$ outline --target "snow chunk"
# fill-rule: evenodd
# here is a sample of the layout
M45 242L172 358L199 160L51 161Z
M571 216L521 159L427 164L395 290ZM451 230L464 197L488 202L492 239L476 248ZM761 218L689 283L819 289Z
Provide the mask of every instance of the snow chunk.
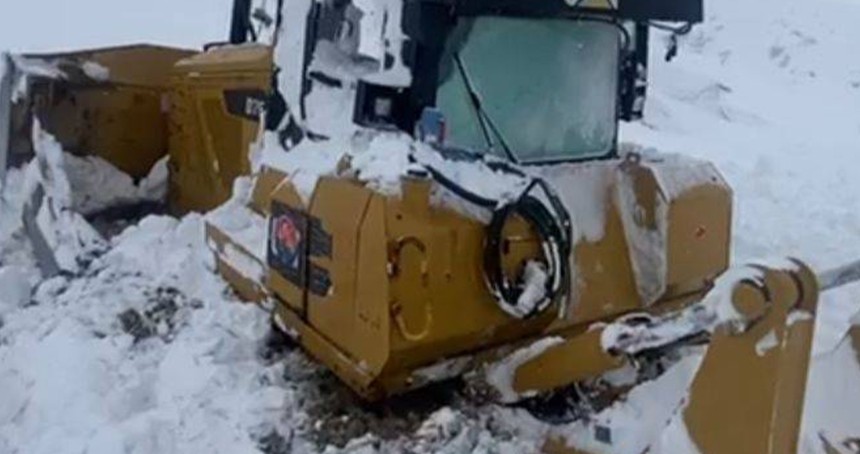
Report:
M407 174L409 167L409 155L413 145L411 138L404 134L380 133L371 136L367 144L354 149L351 153L350 166L355 172L358 179L366 183L368 187L380 193L388 195L399 195L401 178Z
M80 66L86 76L96 81L107 81L110 77L110 70L106 67L96 62L92 61L86 61Z
M653 208L653 225L646 225L646 214L638 199L633 176L620 168L616 171L617 183L615 195L623 226L638 292L646 306L655 302L665 293L668 268L667 258L668 240L668 201L658 195Z
M815 317L809 312L804 310L792 310L788 315L786 323L789 327L794 325L795 323L805 321L811 320Z
M348 144L340 144L331 142L304 140L297 146L288 151L284 150L278 142L277 134L266 132L261 153L261 160L262 164L285 173L288 177L290 182L302 198L306 205L310 203L311 197L319 179L324 176L336 175L340 164L349 149Z
M229 236L231 240L253 256L258 263L265 263L266 259L267 237L268 224L266 218L247 207L252 194L254 181L248 177L241 177L234 180L233 193L230 200L206 216L206 221ZM248 271L253 271L256 267L247 266L242 268ZM258 274L255 272L245 276L249 278Z
M485 377L488 384L492 386L499 393L501 402L509 403L517 401L523 398L531 397L532 395L528 393L522 395L517 393L513 388L513 382L517 369L524 364L534 358L540 355L550 348L562 343L564 339L560 337L546 337L516 351L497 362L487 366Z
M10 55L15 69L13 73L13 78L14 90L12 96L12 102L15 103L25 98L29 93L29 77L43 77L51 79L63 79L67 77L65 73L59 69L58 65L54 62L36 58L29 58L19 55Z
M520 316L532 313L546 297L546 285L549 278L546 268L543 264L537 261L531 260L526 265L523 274L523 281L522 292L518 299L516 309L522 315Z
M775 332L772 328L770 331L757 342L755 347L756 353L759 357L763 357L767 352L779 345L779 342Z

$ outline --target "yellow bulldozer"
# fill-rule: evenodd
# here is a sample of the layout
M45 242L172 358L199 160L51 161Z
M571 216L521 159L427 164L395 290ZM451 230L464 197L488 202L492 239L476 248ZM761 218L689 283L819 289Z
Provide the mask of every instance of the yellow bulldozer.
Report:
M169 207L175 213L214 210L206 233L220 272L242 298L271 311L273 324L366 400L377 400L453 377L464 377L486 396L507 403L530 399L690 345L710 344L679 416L687 440L704 453L784 453L797 451L804 393L819 292L856 279L856 264L818 275L798 260L730 269L732 191L711 163L621 146L617 125L642 116L647 86L649 30L655 26L676 36L703 19L703 4L696 0L281 0L273 13L254 8L250 0L236 0L230 40L196 51L142 45L50 55L7 55L0 96L0 172L33 156L32 126L35 120L71 153L99 155L136 179L144 177L155 162L169 155ZM560 429L549 433L546 452L578 452Z

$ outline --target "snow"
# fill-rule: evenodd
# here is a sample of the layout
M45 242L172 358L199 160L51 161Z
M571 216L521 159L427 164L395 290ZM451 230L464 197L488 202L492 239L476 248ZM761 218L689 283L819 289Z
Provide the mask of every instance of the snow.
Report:
M258 262L257 266L249 263L236 263L236 265L249 272L246 277L256 276L260 273L254 272L266 261L268 221L261 215L248 208L252 194L254 181L250 178L240 177L234 183L231 199L220 207L207 214L206 218L209 223L231 238L233 242L251 255L251 260ZM227 255L245 254L238 251ZM228 258L222 256L231 264L234 263ZM259 283L263 280L254 280Z
M306 23L302 21L297 21L290 27L282 27L278 34L277 41L274 51L274 60L282 63L277 76L278 90L284 98L287 106L299 106L303 87L302 81L305 67L304 55L306 30ZM282 13L283 17L307 17L314 2L310 0L297 0L284 3ZM297 115L298 111L292 114Z
M802 452L813 453L824 453L821 438L825 438L831 445L839 445L847 439L856 438L860 430L860 422L856 416L856 403L860 401L860 366L858 362L858 353L852 345L851 338L844 338L834 350L815 356L811 367L805 402L801 444Z
M266 318L259 310L224 300L225 284L206 268L208 254L202 243L202 218L193 215L182 221L151 217L114 240L114 249L92 265L86 277L70 280L60 278L53 290L41 287L35 304L4 314L1 382L6 383L0 401L0 444L5 452L118 452L127 446L135 452L180 452L202 449L212 452L254 452L249 433L261 415L272 414L289 394L272 392L261 380L276 381L274 373L259 365L254 350ZM171 340L151 339L137 343L117 326L116 316L127 308L146 309L159 289L176 287L182 292L172 299L179 307L175 321L182 326Z
M700 352L689 355L673 366L658 379L641 384L632 390L626 398L590 418L559 428L554 429L554 433L563 436L569 445L578 449L597 454L611 453L616 454L639 454L647 450L682 406L690 385L702 359ZM606 443L597 436L598 428L609 433L611 443ZM682 453L685 451L675 450L679 445L668 445L666 453Z
M419 386L426 383L432 383L456 377L466 371L473 361L473 357L459 357L442 361L430 366L416 370L411 376L416 381Z
M546 298L546 285L549 277L544 265L536 261L529 261L526 265L523 274L523 279L522 292L517 300L516 309L523 315L532 313L535 309L540 307Z
M204 217L151 217L126 230L73 276L42 280L20 229L20 214L34 184L48 177L54 184L47 189L60 206L67 206L61 178L49 178L61 160L51 150L45 166L10 170L0 206L0 453L104 453L258 452L259 438L275 429L293 453L324 451L308 439L309 403L326 396L314 387L316 366L299 353L291 353L271 364L256 355L268 323L268 313L237 303L213 270L212 255L203 242ZM860 180L857 176L856 151L860 135L860 61L846 57L856 53L858 4L847 0L761 0L708 0L706 23L681 40L680 56L668 64L661 60L665 36L655 35L645 121L621 127L622 140L650 148L712 160L736 193L732 259L738 264L760 257L797 255L821 271L857 258L860 253ZM41 0L14 4L14 14L0 14L0 47L18 50L44 50L154 39L193 46L225 36L228 6L199 1L134 4L89 0L66 4ZM860 366L848 332L860 311L860 286L853 284L823 294L817 317L815 343L804 414L802 453L825 453L822 438L841 448L843 440L860 435L855 409L860 407ZM657 379L637 386L627 399L586 420L551 430L563 433L572 444L599 452L642 452L649 444L666 452L694 451L677 443L687 432L673 417L681 406L698 357L690 355ZM390 441L358 433L349 448L365 452L537 452L549 427L520 410L492 405L468 406L427 414L420 437L414 430ZM290 173L307 202L319 176L340 174L353 143L346 141L312 142L289 152L269 147L269 160ZM181 296L171 297L179 308L172 329L162 321L156 335L138 342L119 325L117 316L130 308L146 312L165 288L176 288ZM579 207L576 193L600 193L604 181L595 176L576 187L559 189L568 204L590 215L574 221L583 239L601 238L603 222L594 207ZM383 158L355 153L349 171L384 191L394 190ZM483 173L464 175L471 188L501 197L510 186ZM301 46L302 27L285 27L279 46L284 52ZM286 98L299 90L289 64L280 74ZM595 427L609 427L615 444L608 446L595 439ZM285 2L299 15L310 6L309 2ZM395 149L398 140L382 138L380 149ZM73 221L53 219L63 227L84 228ZM510 365L498 370L500 378L512 379ZM727 319L733 316L727 305L716 305ZM398 154L392 160L401 171L406 161ZM680 192L689 182L671 180ZM466 172L454 163L442 170ZM235 210L233 219L249 219Z
M78 0L71 2L52 0L36 0L11 3L4 7L4 14L0 15L0 51L7 50L15 52L49 52L146 42L190 48L200 48L207 42L225 41L228 36L232 0L185 0L178 2L171 0L155 0L143 3L102 0Z
M266 133L261 145L260 160L262 165L284 172L306 204L310 204L310 199L320 177L336 175L338 170L338 166L346 156L347 146L323 142L303 141L301 146L285 152L278 142L276 134Z
M769 351L779 345L778 339L774 330L772 329L764 336L757 342L755 347L756 353L759 357L763 357Z
M634 176L622 169L617 169L616 174L618 187L615 192L615 198L624 228L624 233L638 292L645 305L652 304L665 294L668 268L667 260L668 248L668 203L672 200L667 200L661 197L656 197L653 216L654 224L650 225L646 222L648 218L639 202L636 191Z
M570 165L566 164L542 167L537 173L553 186L565 207L571 215L571 221L573 225L574 244L584 241L595 243L603 239L605 233L606 209L613 177L612 169L618 164L615 160L590 163L583 165Z
M82 64L81 67L87 77L97 81L107 81L110 77L110 70L107 68L97 63L98 62L87 61Z
M517 350L498 361L487 366L485 374L487 383L493 387L499 394L501 402L514 402L530 396L526 394L521 395L514 390L513 383L516 372L519 367L545 352L547 350L562 343L565 339L558 337L552 336L538 340L527 346Z
M77 212L84 215L91 215L112 207L131 205L144 202L163 202L167 194L168 182L167 157L161 159L153 167L147 177L137 183L129 176L104 159L93 155L82 157L66 153L63 156L63 165L70 184L72 200L71 207Z
M45 266L45 258L41 259L43 271L51 273L46 268L58 268L58 271L78 272L82 261L104 246L104 241L100 234L85 221L81 215L73 210L72 187L65 169L65 155L59 143L49 134L42 130L38 120L34 121L32 138L36 157L29 163L24 183L25 189L18 195L26 200L16 205L29 207L36 211L35 227L53 253L53 264ZM38 196L40 187L44 195Z
M13 104L26 97L29 89L29 77L43 77L53 79L59 79L66 78L66 74L58 67L56 63L39 59L28 58L20 55L7 55L15 69L11 74L13 87L12 98ZM4 71L9 71L6 60L4 62Z
M261 283L265 282L266 271L261 262L254 257L249 256L235 247L233 244L225 244L223 254L218 255L229 265L241 275L255 283Z
M0 267L0 288L4 290L0 295L0 316L7 310L20 306L28 302L30 295L30 285L29 280L30 276L25 268L14 266L8 266L6 267Z
M724 186L725 182L708 161L693 159L685 155L661 153L653 149L642 150L642 163L653 171L663 193L667 200L673 200L681 196L689 189L706 184Z

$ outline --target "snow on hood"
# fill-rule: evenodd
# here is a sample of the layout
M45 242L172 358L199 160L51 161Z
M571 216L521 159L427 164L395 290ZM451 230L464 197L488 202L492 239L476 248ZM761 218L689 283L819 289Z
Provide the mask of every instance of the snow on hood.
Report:
M309 202L317 183L322 176L334 176L357 179L369 188L384 195L400 196L402 178L414 171L425 172L427 167L431 167L467 190L483 197L503 204L516 198L530 181L526 178L492 169L480 161L448 159L428 145L414 140L406 133L367 130L358 132L344 140L312 141L307 139L287 152L282 148L275 134L265 133L258 152L262 165L284 172L305 202ZM478 220L488 221L487 209L474 206L440 187L434 189L433 202L438 205L448 207Z

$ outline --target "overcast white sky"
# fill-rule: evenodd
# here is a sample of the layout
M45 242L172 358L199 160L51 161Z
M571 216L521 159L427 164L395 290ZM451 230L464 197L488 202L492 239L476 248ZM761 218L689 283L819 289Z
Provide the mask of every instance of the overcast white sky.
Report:
M232 0L0 0L0 50L23 51L51 51L143 42L197 48L208 42L226 40L228 33Z

